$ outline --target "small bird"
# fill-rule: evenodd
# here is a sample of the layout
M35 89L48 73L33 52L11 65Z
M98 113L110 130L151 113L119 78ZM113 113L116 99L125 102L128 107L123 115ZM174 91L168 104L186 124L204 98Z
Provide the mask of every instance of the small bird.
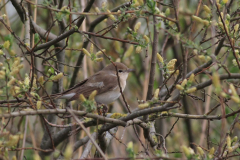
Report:
M114 101L119 98L120 94L121 95L115 66L111 63L100 71L96 73L90 77L82 81L73 87L61 93L51 95L51 98L63 99L67 99L70 101L79 99L79 94L83 94L87 99L91 93L95 90L97 90L97 93L95 97L95 101L99 104L104 104L106 105ZM129 69L127 66L122 63L117 62L113 62L117 67L120 83L123 92L124 88L125 89L127 77L128 77L129 72L134 71L133 69Z

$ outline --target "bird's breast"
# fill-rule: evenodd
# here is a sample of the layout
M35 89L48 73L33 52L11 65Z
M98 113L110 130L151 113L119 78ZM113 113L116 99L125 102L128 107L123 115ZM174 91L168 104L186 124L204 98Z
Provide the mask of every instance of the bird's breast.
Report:
M114 89L116 90L112 90L98 95L96 95L95 100L97 103L108 104L114 101L119 98L119 97L121 94L119 90L120 89Z

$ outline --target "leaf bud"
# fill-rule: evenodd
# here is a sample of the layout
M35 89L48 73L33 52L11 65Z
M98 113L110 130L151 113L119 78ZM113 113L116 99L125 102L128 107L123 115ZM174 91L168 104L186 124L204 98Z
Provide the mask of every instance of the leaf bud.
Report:
M150 42L148 41L150 41L148 36L144 35L143 37L147 44Z
M184 90L184 87L178 84L177 83L176 88L179 90Z
M142 47L141 46L137 46L136 49L136 53L141 53L142 49Z
M63 73L62 72L53 77L52 78L53 81L56 81L62 78L63 77Z
M211 9L206 5L203 5L203 10L208 13L210 14L211 13Z
M5 49L9 49L10 45L10 42L8 40L4 42L3 46Z
M134 27L134 31L137 32L141 26L141 22L137 22L137 23Z
M183 87L187 84L187 79L184 79L181 84L182 88Z
M91 57L91 55L84 47L82 50L84 54L88 56L89 57Z
M195 79L195 76L193 72L190 76L188 81L191 83L195 81L194 77Z
M188 93L192 93L196 91L198 89L195 87L193 87L189 89L185 92Z
M204 152L202 148L201 147L197 147L198 154L202 157L204 156Z
M96 62L100 62L104 60L103 59L102 57L100 58L96 58L95 60Z
M97 94L97 90L95 90L90 94L89 99L90 100L94 100L94 99Z
M159 88L157 88L154 93L154 99L158 99L159 91L160 91Z
M85 96L82 94L81 95L80 93L79 98L81 102L85 102L86 100Z
M149 107L150 104L147 102L146 103L140 104L137 106L141 109L145 109L145 108Z

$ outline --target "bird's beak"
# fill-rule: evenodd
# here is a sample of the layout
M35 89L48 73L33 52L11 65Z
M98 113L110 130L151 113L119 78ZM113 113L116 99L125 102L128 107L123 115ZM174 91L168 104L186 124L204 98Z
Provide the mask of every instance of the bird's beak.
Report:
M132 72L136 70L133 69L129 69L128 67L127 72Z

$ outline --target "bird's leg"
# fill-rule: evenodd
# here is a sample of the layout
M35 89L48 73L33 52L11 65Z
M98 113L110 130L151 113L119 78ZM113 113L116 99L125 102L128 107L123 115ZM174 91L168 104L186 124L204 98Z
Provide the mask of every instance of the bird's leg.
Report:
M107 105L101 103L97 103L97 110L99 115L100 115L106 116L107 111L108 113L108 109Z

